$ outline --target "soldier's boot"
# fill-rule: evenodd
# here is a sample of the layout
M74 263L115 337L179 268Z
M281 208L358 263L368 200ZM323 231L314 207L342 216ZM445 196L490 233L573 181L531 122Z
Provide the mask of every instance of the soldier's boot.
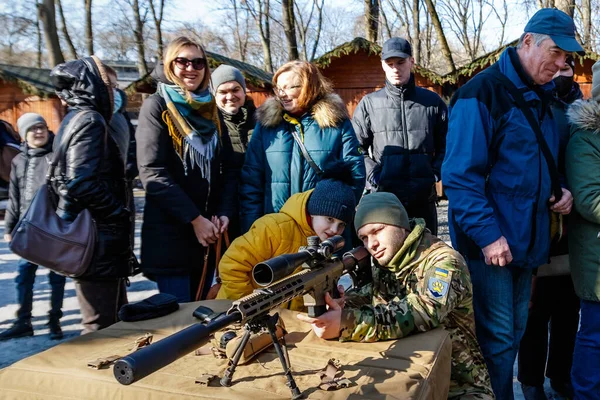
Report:
M51 319L48 323L49 328L50 332L50 339L53 340L59 340L63 338L63 332L61 328L59 319Z
M521 386L525 400L548 400L548 399L546 395L543 386L532 386L526 385L521 383Z
M17 321L8 329L0 333L0 341L2 341L17 338L32 336L34 335L33 329L30 321Z

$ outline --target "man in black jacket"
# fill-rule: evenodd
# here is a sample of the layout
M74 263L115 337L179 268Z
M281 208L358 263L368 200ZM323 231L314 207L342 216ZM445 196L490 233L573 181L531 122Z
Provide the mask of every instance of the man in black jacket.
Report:
M416 86L414 76L411 72L414 62L410 44L404 38L392 38L384 43L382 51L382 67L386 75L385 87L364 97L355 110L352 121L356 133L364 154L367 173L367 181L373 191L391 192L396 195L405 207L410 217L424 218L427 226L433 234L437 234L437 222L435 182L441 178L441 167L445 152L445 140L447 129L447 106L436 93Z

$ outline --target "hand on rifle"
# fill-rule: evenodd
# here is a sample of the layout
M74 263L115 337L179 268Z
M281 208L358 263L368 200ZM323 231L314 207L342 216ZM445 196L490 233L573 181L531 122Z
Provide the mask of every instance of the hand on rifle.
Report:
M339 303L339 299L333 299L328 292L325 295L325 301L328 307L328 311L315 319L303 314L298 314L297 318L305 322L312 324L313 332L320 338L327 339L331 339L339 337L341 323L342 307ZM343 295L342 297L342 305L343 303Z

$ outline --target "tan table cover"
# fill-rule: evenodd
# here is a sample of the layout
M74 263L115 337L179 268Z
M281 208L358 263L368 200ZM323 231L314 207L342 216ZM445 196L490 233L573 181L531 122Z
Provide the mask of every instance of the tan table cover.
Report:
M191 314L201 302L182 304L180 310L165 317L133 323L120 322L104 330L76 338L18 362L0 371L0 399L128 399L152 400L183 399L246 399L259 400L291 398L279 359L272 347L250 364L237 367L231 388L220 387L218 382L226 367L226 360L218 360L211 355L197 356L190 354L139 381L127 386L119 384L113 376L112 366L101 370L87 368L87 362L112 355L127 355L135 339L147 332L152 333L157 341L197 321ZM293 311L281 310L288 332L287 343L295 379L299 388L309 399L446 399L449 387L451 343L447 332L440 329L399 340L367 344L320 340L312 333L309 326L297 320ZM340 360L344 377L353 382L353 386L335 391L324 391L318 388L320 380L316 373L325 366L330 358ZM196 384L194 379L205 373L211 373L220 376L208 387ZM214 301L201 303L214 305Z

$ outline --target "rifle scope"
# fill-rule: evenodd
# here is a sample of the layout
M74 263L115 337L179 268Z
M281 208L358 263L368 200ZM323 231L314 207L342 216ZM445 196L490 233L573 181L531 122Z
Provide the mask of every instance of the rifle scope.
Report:
M305 247L301 247L299 253L285 254L257 264L253 267L252 274L254 279L257 284L262 287L268 286L290 275L301 265L305 263L311 264L314 260L317 262L329 258L336 252L342 249L346 243L342 236L336 235L320 243L318 241L318 237L314 236L308 238L309 245Z

